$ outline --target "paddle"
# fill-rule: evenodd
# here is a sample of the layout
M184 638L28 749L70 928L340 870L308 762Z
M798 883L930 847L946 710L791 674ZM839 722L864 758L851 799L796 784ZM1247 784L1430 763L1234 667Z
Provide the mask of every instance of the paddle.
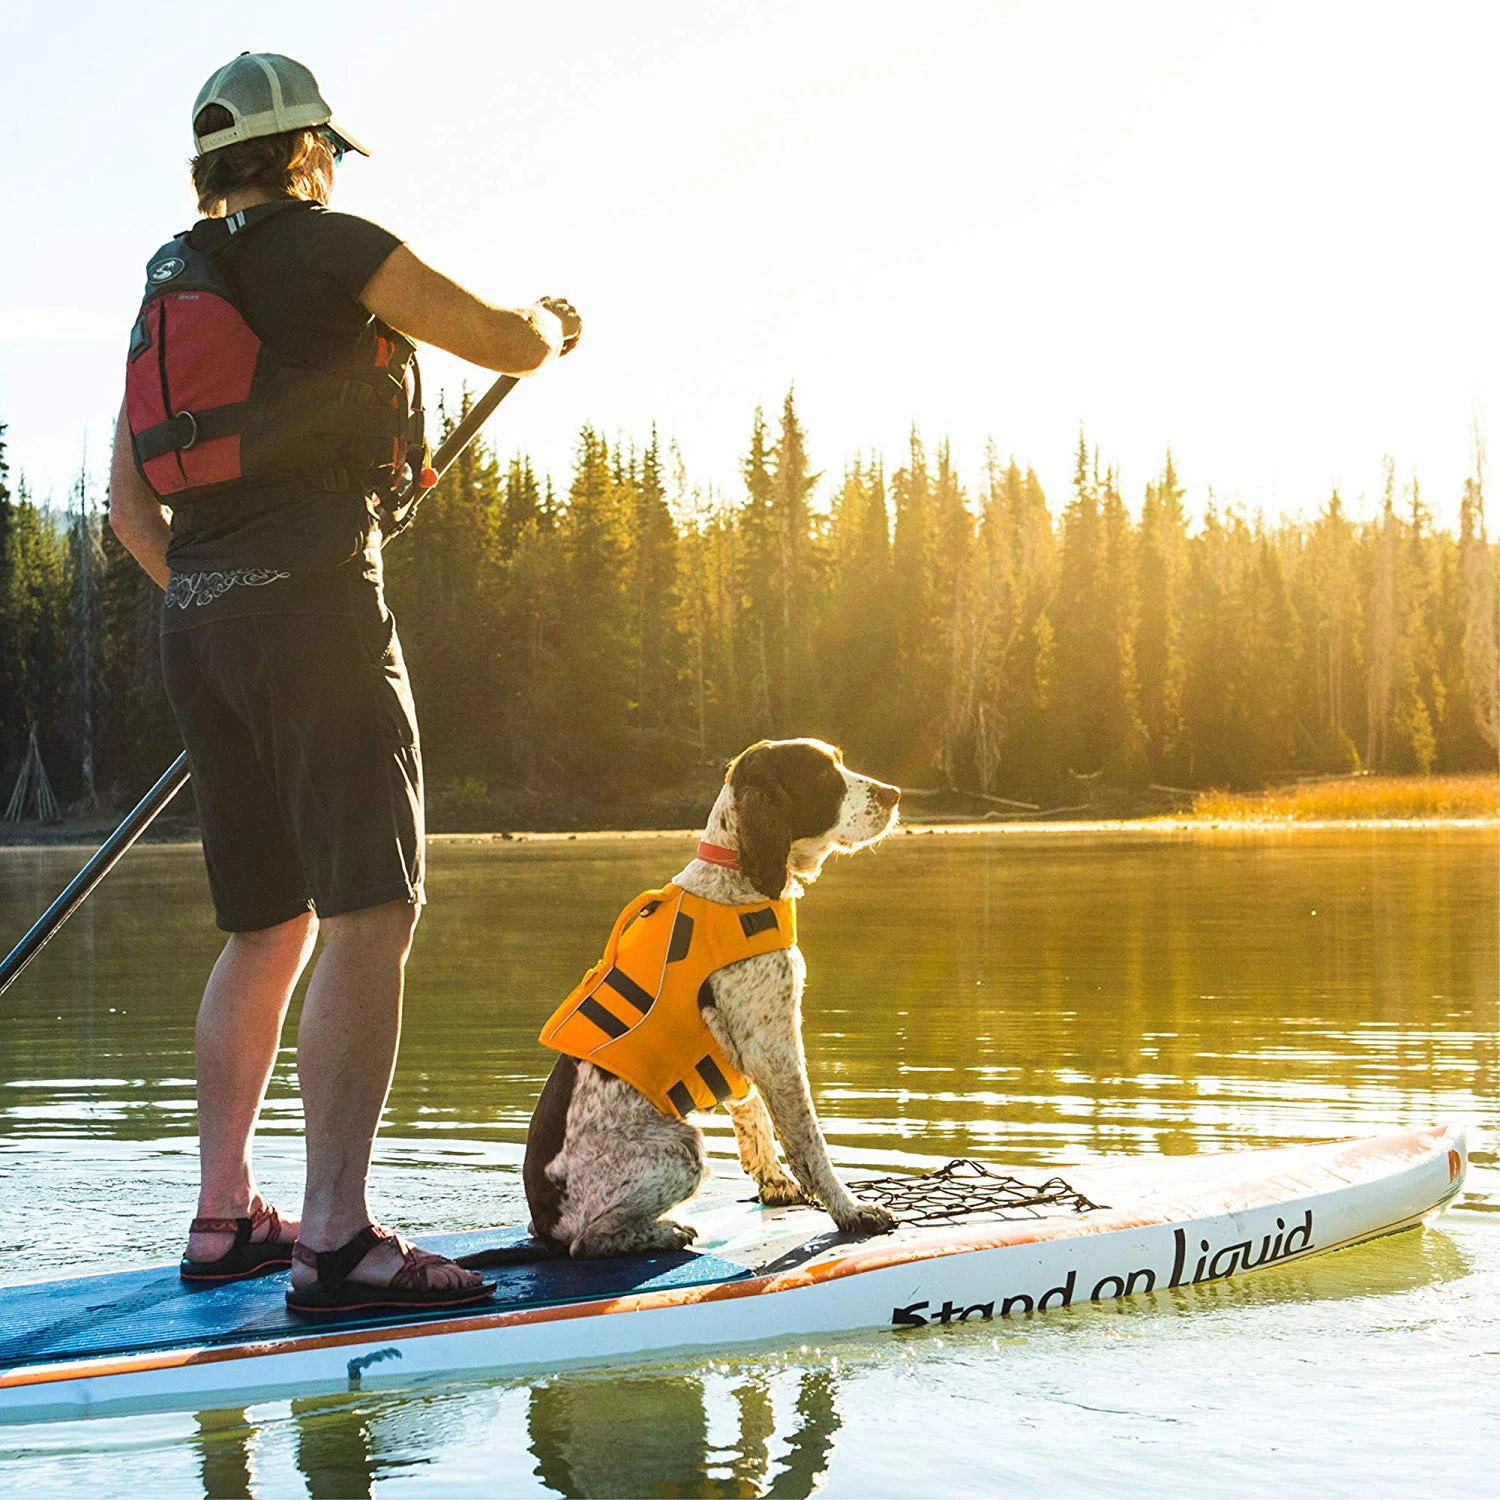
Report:
M6 990L190 778L186 752L181 753L0 964L0 995ZM422 497L463 452L498 405L518 383L517 376L501 375L449 434L433 456L425 487L413 481L390 511L394 524L388 535L396 535L409 524Z

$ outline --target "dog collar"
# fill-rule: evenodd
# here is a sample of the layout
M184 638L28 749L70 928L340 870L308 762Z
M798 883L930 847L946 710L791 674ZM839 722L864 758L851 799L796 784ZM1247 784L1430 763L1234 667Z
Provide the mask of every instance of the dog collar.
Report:
M700 842L697 849L697 858L701 861L730 870L739 870L739 855L737 850L705 842Z

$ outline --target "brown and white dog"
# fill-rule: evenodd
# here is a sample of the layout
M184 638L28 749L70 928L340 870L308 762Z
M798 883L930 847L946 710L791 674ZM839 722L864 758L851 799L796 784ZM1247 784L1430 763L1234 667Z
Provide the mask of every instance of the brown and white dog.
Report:
M589 1062L560 1056L542 1092L530 1123L523 1176L535 1236L575 1257L588 1258L684 1247L696 1237L695 1228L662 1216L697 1192L707 1175L702 1134L689 1120L666 1115L629 1084ZM884 837L896 823L899 789L845 768L840 751L818 740L759 741L732 761L704 833L704 846L738 852L737 868L695 857L674 879L675 885L706 900L732 905L800 896L830 855L867 847ZM800 1033L800 1005L807 968L796 946L741 959L717 971L710 980L711 1002L700 996L704 1021L729 1060L754 1085L747 1099L729 1104L742 1166L757 1184L762 1204L818 1203L844 1232L886 1233L896 1222L884 1207L855 1200L834 1173L812 1102ZM776 1138L780 1139L791 1173L777 1159Z

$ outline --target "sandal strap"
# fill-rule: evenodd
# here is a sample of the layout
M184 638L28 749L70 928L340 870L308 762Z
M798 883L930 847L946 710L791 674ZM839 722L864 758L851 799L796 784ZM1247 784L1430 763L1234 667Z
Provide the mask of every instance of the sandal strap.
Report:
M396 1289L416 1291L430 1290L429 1271L434 1266L446 1266L454 1263L447 1257L398 1241L402 1247L403 1264L391 1279L390 1285Z
M421 1291L430 1289L429 1274L432 1267L456 1264L447 1257L413 1246L401 1236L375 1223L366 1226L343 1246L331 1251L314 1251L298 1240L292 1249L293 1261L315 1269L319 1284L331 1291L337 1291L343 1286L350 1273L373 1247L382 1242L392 1242L401 1253L403 1264L390 1279L389 1286L396 1290Z
M247 1216L229 1218L197 1217L190 1222L190 1233L234 1233L236 1237L233 1249L238 1249L251 1242L254 1231L267 1222L271 1225L264 1238L266 1243L280 1243L283 1224L278 1211L274 1206L262 1200L260 1207Z
M299 1263L316 1269L318 1283L331 1291L340 1290L350 1273L377 1243L395 1237L376 1224L368 1224L343 1245L329 1251L313 1251L299 1239L293 1246L293 1259Z
M236 1236L234 1248L239 1248L248 1243L252 1233L253 1225L251 1217L225 1218L198 1217L191 1220L190 1233L234 1233Z

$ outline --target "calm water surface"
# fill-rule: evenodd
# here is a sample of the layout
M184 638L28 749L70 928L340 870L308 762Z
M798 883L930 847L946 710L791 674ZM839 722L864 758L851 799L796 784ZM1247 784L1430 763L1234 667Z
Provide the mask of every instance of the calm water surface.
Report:
M1500 834L1461 829L1338 833L910 834L832 869L803 905L801 927L811 975L804 1025L816 1095L835 1159L845 1169L920 1167L965 1154L1048 1168L1113 1154L1175 1154L1325 1139L1458 1116L1486 1126L1464 1200L1434 1228L1246 1279L906 1341L884 1334L670 1365L261 1404L239 1409L0 1429L0 1482L12 1493L283 1495L973 1495L1040 1490L1158 1495L1167 1483L1249 1495L1309 1485L1321 1496L1413 1489L1490 1494L1500 1451L1500 1192L1490 1132L1500 1123ZM0 1052L0 1282L176 1258L196 1185L191 1050L195 1002L217 946L195 848L136 850L7 996ZM692 847L684 838L438 842L411 970L406 1038L376 1162L381 1215L406 1231L524 1220L519 1171L525 1125L549 1060L533 1042L541 1021L597 954L616 911L633 892L669 879ZM20 933L79 863L77 851L0 850L0 947ZM300 1196L299 1113L289 1048L273 1082L258 1150L263 1188L288 1206ZM726 1121L709 1122L710 1149L727 1172L734 1158Z

